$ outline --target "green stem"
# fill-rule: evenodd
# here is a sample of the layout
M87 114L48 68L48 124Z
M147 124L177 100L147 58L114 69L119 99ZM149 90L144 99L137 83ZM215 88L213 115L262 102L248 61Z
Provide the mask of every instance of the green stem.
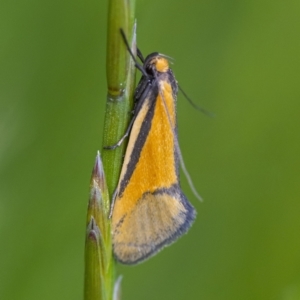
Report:
M109 3L108 26L107 47L107 85L108 89L104 129L103 146L110 146L116 144L124 134L129 123L131 115L133 94L135 85L135 68L120 33L120 28L123 29L129 41L132 41L135 46L134 13L135 1L129 1L111 0ZM112 195L118 181L122 163L122 158L125 151L126 143L123 144L114 150L104 150L102 154L104 168L107 180L109 194Z
M110 202L113 192L117 185L122 164L122 158L124 154L126 143L114 150L108 150L102 149L103 165L100 157L100 153L97 154L96 161L92 174L90 189L90 196L87 217L87 227L85 251L85 275L84 300L119 300L120 280L115 281L115 263L112 251L111 222L109 218ZM103 146L110 146L116 144L120 138L124 135L130 120L133 103L133 96L135 84L135 66L126 48L119 29L123 29L135 53L135 36L134 16L135 0L109 0L107 47L107 85L108 89L106 105L106 110L104 127Z

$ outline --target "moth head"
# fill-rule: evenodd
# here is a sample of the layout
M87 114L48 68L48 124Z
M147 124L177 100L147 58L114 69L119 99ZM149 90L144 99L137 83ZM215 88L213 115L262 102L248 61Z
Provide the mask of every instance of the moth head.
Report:
M154 53L152 53L146 57L144 64L144 68L146 69L146 72L152 75L157 72L164 73L168 72L169 68L169 62L167 58L163 55L156 52Z

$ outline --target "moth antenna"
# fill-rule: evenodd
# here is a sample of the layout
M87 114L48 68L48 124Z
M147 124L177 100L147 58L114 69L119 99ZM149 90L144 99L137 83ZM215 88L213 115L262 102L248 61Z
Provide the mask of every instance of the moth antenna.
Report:
M135 64L136 68L140 70L142 74L146 77L148 77L148 75L146 71L144 69L137 61L134 54L133 53L126 37L124 30L121 28L120 27L120 32L125 43L127 49ZM142 54L141 53L138 49L138 55ZM142 58L144 57L142 56L141 56Z
M202 107L195 104L191 99L178 84L178 87L181 92L191 105L196 109L200 111L206 115L210 117L215 117L215 114L209 111Z
M185 165L181 151L179 145L178 140L179 139L175 138L175 147L177 148L180 164L183 171L190 187L192 191L195 196L199 201L203 202L203 198L201 197L197 191L197 190L194 185L191 177Z

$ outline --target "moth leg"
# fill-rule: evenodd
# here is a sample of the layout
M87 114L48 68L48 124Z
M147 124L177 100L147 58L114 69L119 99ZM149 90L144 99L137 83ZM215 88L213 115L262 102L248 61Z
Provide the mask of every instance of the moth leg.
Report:
M113 194L110 208L109 219L111 219L114 206L116 198L118 191L118 190L117 188Z
M140 59L142 62L143 64L145 61L145 60L139 48L137 48L137 55Z
M125 133L117 143L113 145L109 146L104 146L103 149L109 150L113 150L120 146L123 143L124 139L128 137L130 132L135 119L136 118L132 118L132 120L131 120Z

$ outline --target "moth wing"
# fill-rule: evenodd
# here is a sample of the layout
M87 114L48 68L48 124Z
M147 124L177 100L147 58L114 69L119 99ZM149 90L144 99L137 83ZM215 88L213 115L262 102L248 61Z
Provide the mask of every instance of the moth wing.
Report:
M189 229L195 217L195 211L180 189L178 178L178 156L175 145L176 133L175 129L176 125L176 117L175 102L172 87L169 81L165 81L160 86L160 93L152 89L148 91L147 97L142 100L140 108L136 116L131 132L126 152L112 212L113 249L116 259L125 264L132 264L143 261L174 241Z
M135 208L125 215L117 224L113 233L113 239L114 253L117 260L125 264L134 264L142 261L153 255L164 247L172 243L189 229L195 217L195 211L177 185L167 189L158 190L153 193L145 193L141 199L139 199Z

